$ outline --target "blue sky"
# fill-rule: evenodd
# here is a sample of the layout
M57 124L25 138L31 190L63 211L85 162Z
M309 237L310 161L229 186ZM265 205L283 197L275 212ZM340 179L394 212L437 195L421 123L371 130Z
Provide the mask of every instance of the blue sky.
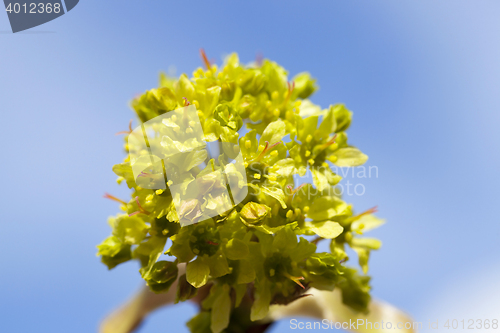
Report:
M307 70L317 79L320 89L312 100L323 106L344 102L355 114L349 140L370 156L367 165L379 168L379 178L351 179L366 186L365 195L345 197L360 211L378 204L380 216L387 219L387 224L372 234L382 239L385 246L372 256L373 295L401 307L423 322L452 312L442 312L446 304L454 304L457 313L471 313L484 300L466 301L475 293L460 293L460 288L492 287L500 269L499 221L500 119L500 3L493 1L420 0L416 1L365 1L209 2L109 1L85 0L67 15L21 34L10 34L6 13L0 15L0 103L2 152L0 169L5 184L0 194L2 211L0 295L3 330L10 332L93 332L104 315L131 295L142 283L135 264L128 264L108 272L95 256L95 245L108 235L107 216L115 214L118 206L102 198L104 191L123 196L129 192L115 184L111 166L123 159L122 139L113 134L124 129L133 115L127 103L137 94L155 86L159 71L175 67L178 73L190 73L201 64L198 51L202 46L219 64L223 56L236 50L243 61L252 61L258 52L284 66L291 75ZM187 304L157 311L139 332L185 332L184 322L196 312L193 306ZM500 307L493 293L480 293L489 307ZM289 332L288 322L280 322L273 331Z

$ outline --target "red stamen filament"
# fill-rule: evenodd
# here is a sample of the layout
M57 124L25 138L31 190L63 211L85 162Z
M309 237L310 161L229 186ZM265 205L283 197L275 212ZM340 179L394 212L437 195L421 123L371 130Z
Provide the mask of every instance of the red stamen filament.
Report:
M128 204L124 201L114 196L107 193L105 193L103 197L107 199L109 199L120 203L124 205L126 205Z
M291 274L285 273L286 278L287 277L294 282L304 289L305 289L305 288L300 281L300 280L304 280L304 277L300 276L302 277L296 277L289 275Z
M261 67L263 62L263 57L262 53L258 52L260 53L257 53L256 58L256 62L257 66Z
M318 152L322 151L328 147L335 143L335 140L337 136L337 134L335 134L334 137L327 142L322 145L318 146L319 150Z
M205 52L203 48L200 49L200 54L204 63L205 66L207 70L210 70L211 68L211 64L207 57Z
M268 151L280 144L283 142L278 142L274 144L269 146L269 142L267 141L266 140L266 145L264 149L255 160L256 161L260 161Z
M122 131L115 133L115 135L126 134L128 135L132 133L133 129L132 131L132 124L133 120L130 120L129 125L129 131Z
M357 220L363 216L370 214L376 213L378 211L378 207L376 206L374 207L373 207L351 218L352 221L356 221Z
M147 211L141 206L141 205L139 201L139 197L138 196L134 198L138 206L139 210L139 211L134 212L130 214L129 213L129 217L142 213L148 215L151 213Z
M290 185L287 186L288 191L289 189L290 195L291 196L292 196L296 193L304 186L305 186L305 183L302 184L295 189Z
M285 100L285 106L288 103L295 88L295 82L293 81L291 85L288 81L287 84L288 88L288 92L287 96Z

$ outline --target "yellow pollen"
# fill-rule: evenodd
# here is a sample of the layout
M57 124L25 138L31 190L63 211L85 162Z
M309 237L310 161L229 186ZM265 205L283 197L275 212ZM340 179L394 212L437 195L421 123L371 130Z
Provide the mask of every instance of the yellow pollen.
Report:
M294 105L296 106L294 107L300 107L302 103L302 101L300 100L296 100Z
M300 208L296 208L295 211L295 215L300 216L301 215L301 211Z
M308 162L309 164L314 165L315 162L314 159L309 159Z
M292 210L288 210L287 214L286 212L286 216L288 219L292 219L294 215L294 214Z
M254 178L257 179L261 179L261 175L259 174L254 174Z
M308 143L312 141L313 138L312 135L309 134L306 138L306 142L308 142Z
M173 183L172 179L171 181L170 179L167 183L168 186L171 186Z
M272 102L268 100L267 100L265 104L268 109L272 106Z
M326 167L330 167L329 166L327 162L323 162L322 165L322 166L326 168Z
M338 148L338 144L336 143L334 143L330 145L329 149L332 150L336 150Z
M196 124L196 122L194 121L189 121L189 125L192 127L194 127Z
M329 158L332 163L335 163L338 159L338 157L334 155L331 155L333 156L329 156L331 157Z
M305 206L303 209L303 212L306 214L309 212L310 208L309 206Z
M277 150L273 150L270 154L272 156L277 156L278 155L278 151Z
M159 189L155 191L156 195L161 195L163 192L163 190L161 189Z
M266 149L265 148L265 146L263 145L259 145L259 151L262 150Z
M146 197L146 201L151 201L153 199L153 195L151 194L150 194Z
M193 103L198 110L199 107L199 102L197 100L193 100Z
M280 115L280 111L277 107L273 112L273 115L277 117L281 116Z
M251 141L250 140L246 140L245 143L245 147L246 149L250 149L251 147Z
M311 151L308 150L305 152L305 156L308 157L311 155Z
M273 175L271 176L269 176L268 179L272 181L276 181L277 179L277 177Z
M271 95L271 98L275 100L276 99L280 96L279 95L278 91L274 91Z

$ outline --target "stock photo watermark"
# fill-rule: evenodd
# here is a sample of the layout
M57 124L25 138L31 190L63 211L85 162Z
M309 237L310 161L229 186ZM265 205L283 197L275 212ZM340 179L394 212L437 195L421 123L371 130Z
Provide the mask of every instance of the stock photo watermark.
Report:
M23 0L4 0L5 8L11 27L13 33L23 31L43 24L53 20L67 13L75 7L79 2L79 0L38 0L34 1L30 0L27 1Z
M457 319L435 320L430 320L426 322L411 321L405 322L379 321L372 321L365 319L352 319L343 322L324 319L321 321L302 321L295 319L290 319L289 324L290 329L297 330L349 330L353 331L366 330L379 330L382 332L388 330L412 330L417 331L424 328L432 330L484 330L498 330L499 326L498 319Z

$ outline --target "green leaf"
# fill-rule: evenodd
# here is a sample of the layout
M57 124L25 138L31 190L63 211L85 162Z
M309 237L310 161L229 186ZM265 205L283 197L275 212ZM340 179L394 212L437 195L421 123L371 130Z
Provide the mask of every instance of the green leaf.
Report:
M205 311L201 311L195 316L191 319L186 324L189 329L191 333L209 333L211 332L210 325L211 316L209 312Z
M158 261L152 266L151 270L148 275L144 277L148 285L152 291L156 293L167 292L172 284L176 279L178 274L178 270L177 266L174 262L164 261Z
M118 265L131 259L131 246L127 244L123 244L118 238L114 236L110 236L101 244L97 246L98 250L97 256L101 256L101 260L110 270Z
M243 284L250 283L254 281L256 276L254 267L253 266L248 260L241 260L239 261L238 272L237 283L239 284Z
M379 227L380 226L385 223L385 220L379 218L372 214L367 214L363 215L353 222L350 229L356 232L363 233L374 229Z
M266 141L267 142L271 145L276 143L282 141L282 138L286 135L286 130L285 132L286 127L285 123L280 119L270 123L266 128L263 133L259 141L259 144L265 146Z
M280 160L272 165L270 169L270 173L273 173L282 177L288 177L297 172L295 167L295 163L293 159L289 158L284 159Z
M321 221L327 220L331 219L342 212L348 206L342 200L334 196L323 196L314 200L307 215L310 218L314 220Z
M381 247L382 243L380 240L373 238L364 238L354 237L351 241L351 245L357 247L361 247L373 250L377 250Z
M344 167L350 167L359 166L363 164L368 160L368 156L364 154L356 148L352 147L348 147L344 148L341 148L337 150L331 155L327 158L337 166Z
M210 269L210 276L213 278L221 277L230 273L230 268L229 268L227 260L225 256L219 252L205 259L205 262L209 265Z
M306 222L306 226L308 228L319 236L326 239L331 239L335 238L341 234L344 229L338 222L328 221L321 222Z
M303 72L296 75L292 80L295 84L294 94L299 98L306 98L313 94L318 88L316 84L316 80L312 78L310 74L306 72Z
M346 269L343 277L343 281L338 285L342 292L342 302L356 311L360 312L367 313L368 307L371 298L369 293L370 289L370 277L365 276L361 276L357 274L356 270L352 269Z
M185 301L193 297L197 294L197 288L193 287L190 283L187 282L186 278L186 274L184 274L179 277L177 287L175 302L176 303Z
M297 246L289 252L289 254L292 260L296 262L299 262L307 258L314 253L315 253L316 249L316 245L313 243L311 243L305 239L301 237L300 238L299 242Z
M275 250L279 250L285 252L295 248L297 245L297 237L295 233L290 226L285 226L285 227L281 229L277 232L273 242L273 249Z
M322 140L326 139L334 133L337 126L335 117L334 113L334 109L331 105L330 107L324 116L324 117L318 129L319 138L324 139Z
M136 186L136 183L130 163L120 163L122 164L118 164L114 165L112 169L114 173L123 179L125 179L128 187L132 188Z
M210 267L200 258L198 258L193 261L188 263L186 269L186 278L189 283L196 288L199 288L203 286L207 283L210 272Z
M299 114L302 118L306 118L312 116L316 116L321 115L324 113L321 108L320 106L313 104L310 100L306 99L302 101Z
M260 186L263 193L274 198L275 199L280 203L282 208L286 210L287 206L285 202L285 195L282 189L277 187Z
M101 244L97 246L98 251L97 255L100 256L114 256L120 252L120 250L125 246L122 242L118 237L114 236L109 236L111 237L106 238Z
M363 247L350 246L357 253L360 267L362 268L364 274L367 274L368 270L368 264L370 252L369 250Z
M313 181L320 192L330 187L339 183L342 178L331 171L329 167L325 167L311 167L310 169L313 177Z
M256 288L254 294L255 299L252 305L251 309L251 313L250 317L252 321L256 321L265 318L269 311L269 307L271 299L271 292L269 283L267 279L262 279L256 283Z
M139 244L145 237L148 231L148 227L145 223L140 217L136 216L129 217L128 215L121 215L116 218L111 218L109 222L113 229L113 235L120 239L123 243L132 245L135 244Z
M233 286L233 288L235 291L235 303L234 308L238 307L243 299L247 292L247 285L245 284L239 284L235 286Z
M247 257L249 253L249 250L247 244L239 239L235 238L228 241L225 251L227 257L232 260L236 260L243 259Z
M215 300L213 306L211 313L211 325L210 327L213 333L219 333L227 327L229 323L230 314L231 310L231 299L229 293L230 289L228 285L224 285L221 292Z
M333 110L335 115L337 125L336 132L342 132L346 130L347 130L350 125L352 117L352 112L349 111L344 105L340 104L341 105L337 105L333 106Z

